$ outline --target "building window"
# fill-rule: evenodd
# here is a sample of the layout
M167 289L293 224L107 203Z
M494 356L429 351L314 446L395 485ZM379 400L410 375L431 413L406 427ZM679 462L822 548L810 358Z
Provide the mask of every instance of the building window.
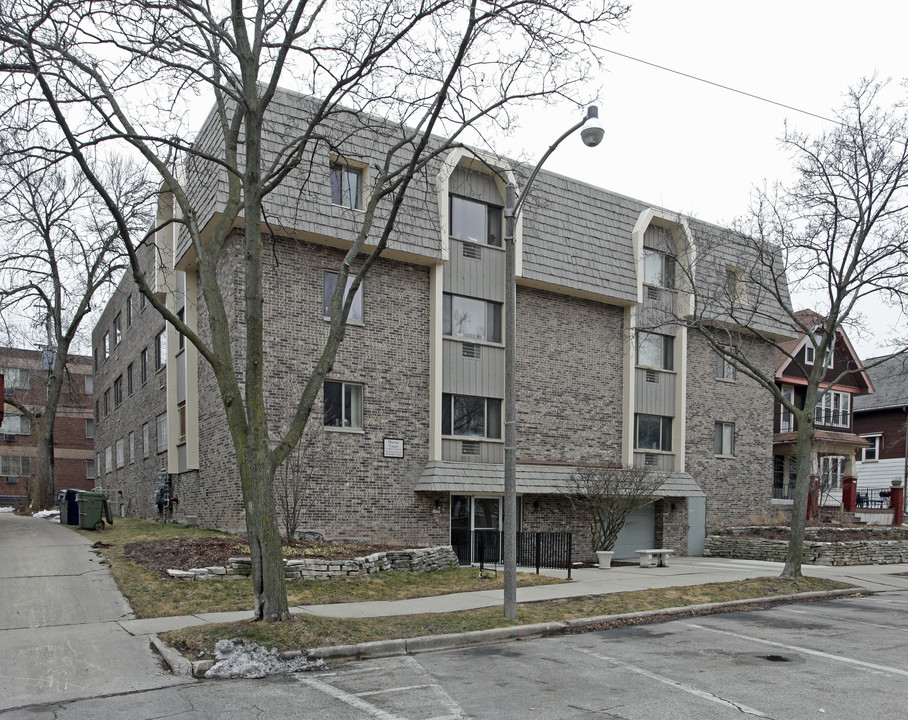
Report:
M843 456L826 455L819 458L820 464L820 479L822 491L836 490L841 488L845 472L845 464L846 458Z
M149 351L148 346L142 349L140 356L140 371L141 381L143 385L147 382L149 366Z
M117 314L113 322L113 342L114 346L118 345L122 339L122 327L121 314Z
M715 377L720 380L733 381L736 379L735 367L725 355L718 351L716 351Z
M645 248L643 252L643 283L669 289L675 289L675 258L665 253Z
M125 306L126 320L126 324L127 330L132 324L132 303L131 294L127 296Z
M93 395L93 375L89 374L84 375L85 390L85 394L89 395Z
M640 332L637 335L637 356L636 361L637 365L656 369L667 370L673 370L673 337L656 333Z
M794 428L793 417L792 413L784 405L780 404L780 432L785 433L792 432ZM782 396L792 404L794 401L794 389L790 386L783 386L781 389Z
M124 438L119 438L116 442L116 467L119 469L124 467L125 461L125 442Z
M107 446L105 449L105 461L104 465L105 473L110 474L113 469L113 453L112 446Z
M672 451L672 417L637 414L635 418L636 432L635 431L636 449L645 450L651 450Z
M113 386L114 402L114 407L118 407L122 404L123 400L123 376L121 375L115 379Z
M130 396L134 393L134 364L130 363L127 367L126 374L127 390L127 394Z
M156 422L157 442L157 452L162 452L167 450L167 417L166 412L157 416Z
M450 236L498 247L502 246L502 208L484 203L452 195L450 199Z
M30 421L27 416L15 414L6 414L0 427L0 433L12 435L31 435L31 430Z
M103 395L103 407L104 417L109 416L110 412L110 389L108 388Z
M86 479L90 480L94 480L96 476L96 467L95 460L89 458L86 462Z
M496 439L501 439L501 400L497 399L480 397L443 394L442 399L442 435L455 436L480 437Z
M813 342L808 341L805 346L805 362L809 365L813 365L816 357L816 350L819 346L822 340L822 336L815 336ZM834 364L834 348L829 346L824 361L825 368L833 368Z
M872 436L862 436L863 439L871 443L870 447L862 448L862 461L867 462L874 462L879 460L882 435L874 435Z
M30 461L30 457L10 456L0 456L0 475L5 476L8 483L17 483L19 478L29 477L31 470Z
M362 170L339 163L330 163L330 174L331 196L333 204L355 209L361 208L361 200Z
M0 367L0 372L4 377L4 387L5 391L14 390L28 390L30 383L29 373L28 369L8 367Z
M110 333L106 332L103 337L102 346L102 350L103 358L106 362L109 356L111 347L110 344Z
M134 432L130 430L128 437L129 463L131 464L135 462L135 441Z
M147 299L144 294L140 292L139 295L139 304L140 312L143 312L145 310L147 303Z
M155 369L160 370L166 366L167 358L167 351L166 330L159 332L155 337Z
M177 404L178 422L178 442L182 443L186 441L186 403L184 399Z
M726 267L726 283L725 288L728 299L733 303L739 303L743 304L747 302L747 295L743 277L743 271L736 268Z
M826 392L818 403L815 410L815 424L839 427L850 427L850 394L831 390Z
M331 301L337 285L338 273L325 270L324 275L323 310L325 319L330 319L331 313ZM347 322L363 323L363 286L361 283L351 303L350 311L348 315ZM353 281L353 277L348 276L346 283L347 290L348 292Z
M714 453L718 456L734 456L734 423L716 422L714 429Z
M145 423L142 428L143 452L143 457L145 458L149 457L150 449L150 431L149 424Z
M95 421L90 418L85 418L85 438L94 438L95 434Z
M340 427L352 429L363 429L363 385L333 381L324 381L324 427Z
M502 307L500 303L483 300L445 293L443 297L443 335L501 343Z

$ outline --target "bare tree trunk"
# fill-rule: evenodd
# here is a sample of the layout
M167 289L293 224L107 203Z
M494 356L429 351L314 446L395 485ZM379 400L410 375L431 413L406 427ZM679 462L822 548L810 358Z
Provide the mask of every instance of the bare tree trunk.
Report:
M814 432L812 409L811 412L800 413L797 418L798 428L796 446L796 461L797 475L793 500L790 539L785 564L781 576L794 578L801 577L801 567L803 560L803 542L805 533L812 466L811 461L812 443Z
M246 507L246 523L250 552L254 598L254 619L270 622L289 620L290 616L287 600L281 537L276 513L273 491L273 473L269 469L267 446L259 442L256 448L250 449L245 462L240 461L240 473Z
M54 466L53 443L53 428L52 423L46 430L47 424L42 420L38 435L36 458L31 504L31 508L33 512L54 506Z

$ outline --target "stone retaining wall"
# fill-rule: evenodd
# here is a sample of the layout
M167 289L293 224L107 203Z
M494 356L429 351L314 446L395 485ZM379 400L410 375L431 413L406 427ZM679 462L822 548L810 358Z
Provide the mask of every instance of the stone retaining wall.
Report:
M450 545L429 548L409 549L375 553L371 555L350 560L302 559L284 559L286 579L308 578L313 579L365 576L376 572L392 570L402 572L426 572L439 570L458 565L458 558ZM183 580L220 580L249 577L251 573L251 558L229 558L227 567L194 568L186 571L178 570L167 570L169 576Z
M867 530L868 541L823 542L805 541L803 547L803 563L808 564L834 566L908 563L908 539L886 539L886 535L900 533L898 529L881 529ZM719 557L784 562L786 557L788 541L756 538L741 536L752 528L729 528L720 534L709 535L706 539L704 555Z

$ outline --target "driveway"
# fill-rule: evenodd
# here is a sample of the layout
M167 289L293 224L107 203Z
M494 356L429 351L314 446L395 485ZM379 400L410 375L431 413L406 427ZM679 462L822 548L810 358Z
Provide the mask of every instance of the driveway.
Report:
M172 676L164 670L147 637L132 636L117 622L133 618L129 605L118 590L107 566L91 549L91 541L68 528L49 521L0 513L0 710L37 703L45 703L163 687L192 681Z

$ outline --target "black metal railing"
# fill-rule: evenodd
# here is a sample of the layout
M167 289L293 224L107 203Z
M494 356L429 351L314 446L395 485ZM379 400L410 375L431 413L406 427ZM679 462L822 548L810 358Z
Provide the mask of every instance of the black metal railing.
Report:
M572 532L517 532L517 565L524 567L534 567L538 575L541 568L554 569L568 569L568 579L571 579L572 559ZM494 530L453 530L451 534L452 545L461 565L478 564L500 564L503 560L503 532Z
M774 485L772 489L772 499L777 499L792 500L794 493L794 484L790 484L785 486Z

